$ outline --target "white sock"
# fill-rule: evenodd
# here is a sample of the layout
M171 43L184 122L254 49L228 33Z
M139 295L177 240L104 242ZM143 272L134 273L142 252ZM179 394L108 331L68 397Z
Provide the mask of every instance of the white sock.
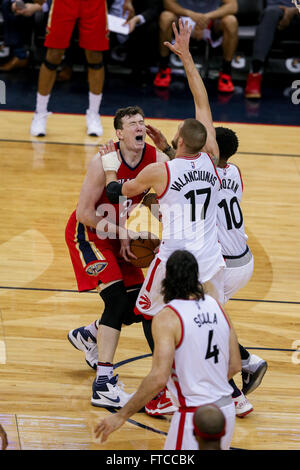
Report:
M109 363L104 363L98 362L97 369L97 378L100 376L107 376L109 380L113 377L113 364Z
M48 104L50 96L50 94L45 96L40 94L41 93L37 93L36 110L37 113L46 113L48 108Z
M89 108L88 110L94 113L99 114L100 107L102 99L102 93L100 94L95 94L91 92L89 92Z
M98 330L97 321L94 321L94 322L84 328L87 330L97 339L97 334Z

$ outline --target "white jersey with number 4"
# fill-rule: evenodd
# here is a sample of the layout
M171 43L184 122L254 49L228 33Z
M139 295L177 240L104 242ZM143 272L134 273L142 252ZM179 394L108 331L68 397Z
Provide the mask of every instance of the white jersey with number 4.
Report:
M220 180L215 166L211 158L207 153L202 152L192 157L180 157L166 163L168 175L168 181L166 189L159 198L162 226L162 241L159 252L159 256L162 261L166 262L170 255L177 249L190 251L198 261L201 281L204 282L212 278L224 264L218 237L216 222L217 214L218 193L220 188Z
M243 184L241 174L237 166L233 164L228 164L223 168L216 168L221 181L221 189L218 194L217 227L218 225L218 238L222 248L222 254L226 256L238 256L245 252L247 245L248 236L245 233L243 215L240 206L243 189Z
M217 302L211 297L206 295L204 300L173 300L168 305L179 317L182 328L182 335L180 343L176 347L171 375L167 387L176 400L179 407L192 407L215 402L223 397L231 396L232 390L227 378L229 363L229 347L230 327L227 317Z

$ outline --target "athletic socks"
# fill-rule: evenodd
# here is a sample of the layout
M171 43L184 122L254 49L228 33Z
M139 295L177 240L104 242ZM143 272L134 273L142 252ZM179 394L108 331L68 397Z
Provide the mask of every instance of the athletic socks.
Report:
M45 96L40 94L41 93L37 93L36 109L36 113L47 113L48 108L48 104L50 96L50 94Z
M256 74L257 73L262 73L263 65L264 63L262 61L255 59L252 62L252 73Z
M246 364L249 362L250 358L250 354L243 346L239 344L239 348L242 361Z
M113 376L113 364L111 363L106 363L98 362L97 369L97 381L99 377L103 377L104 376L108 377L108 382Z
M98 95L91 92L89 92L89 111L96 114L99 114L100 107L102 99L102 93Z
M231 61L227 61L224 59L223 58L222 68L222 72L227 75L231 75Z

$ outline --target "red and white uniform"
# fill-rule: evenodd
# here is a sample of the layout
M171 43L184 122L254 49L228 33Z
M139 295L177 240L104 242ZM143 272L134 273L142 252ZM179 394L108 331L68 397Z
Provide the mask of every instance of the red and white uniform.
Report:
M52 0L46 31L45 47L49 48L62 49L68 48L75 25L78 19L79 39L79 46L84 49L98 51L104 51L109 49L109 33L107 23L107 11L106 0Z
M222 183L218 196L217 224L218 230L218 238L222 248L222 253L224 257L226 265L224 272L224 292L225 302L229 301L233 294L246 285L252 276L254 264L253 256L250 249L247 244L248 237L245 232L243 216L240 205L242 200L243 184L241 174L237 166L233 164L228 164L223 168L217 168L218 174Z
M71 215L67 224L65 234L66 242L68 246L77 282L79 291L85 291L95 289L99 283L106 283L123 279L126 288L143 283L144 277L142 270L125 261L120 255L120 240L108 238L103 240L98 237L95 229L89 227L81 223L76 220L76 210ZM95 211L100 215L108 213L110 220L118 225L119 216L128 217L130 209L136 204L140 203L145 194L141 194L130 199L124 199L124 204L111 204L108 199L105 190L95 207ZM132 169L125 161L121 153L122 162L118 171L117 176L120 183L135 178L142 169L151 163L156 162L156 148L146 143L144 149L140 162ZM114 146L119 149L119 143Z
M172 398L179 409L173 415L165 445L165 450L189 450L198 449L198 444L193 434L193 414L198 406L213 403L217 404L225 415L226 421L226 432L221 441L221 448L225 450L229 448L234 429L235 417L235 407L231 395L233 390L228 382L229 351L230 325L224 312L217 302L211 297L206 295L204 300L173 300L167 306L177 314L181 323L181 340L176 348L172 370L167 386Z
M177 249L190 251L198 261L199 267L199 281L204 282L211 280L219 294L219 301L223 302L224 287L222 269L225 265L218 239L216 222L218 194L221 183L214 164L210 156L203 152L194 157L181 157L165 163L168 174L168 183L162 195L158 197L162 224L162 240L158 254L152 262L148 270L146 278L136 303L136 313L141 313L147 316L154 316L164 305L161 293L161 283L165 276L165 266L168 258Z

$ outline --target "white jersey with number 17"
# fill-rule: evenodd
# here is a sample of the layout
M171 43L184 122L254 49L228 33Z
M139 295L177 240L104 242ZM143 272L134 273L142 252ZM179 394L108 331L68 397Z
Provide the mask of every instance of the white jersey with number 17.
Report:
M225 264L221 252L216 225L218 194L221 183L215 166L211 158L207 153L202 152L192 157L178 157L166 163L168 182L164 193L158 198L162 220L162 241L159 252L160 259L166 262L169 256L176 250L186 250L191 252L198 261L199 267L200 280L204 282L212 278Z

